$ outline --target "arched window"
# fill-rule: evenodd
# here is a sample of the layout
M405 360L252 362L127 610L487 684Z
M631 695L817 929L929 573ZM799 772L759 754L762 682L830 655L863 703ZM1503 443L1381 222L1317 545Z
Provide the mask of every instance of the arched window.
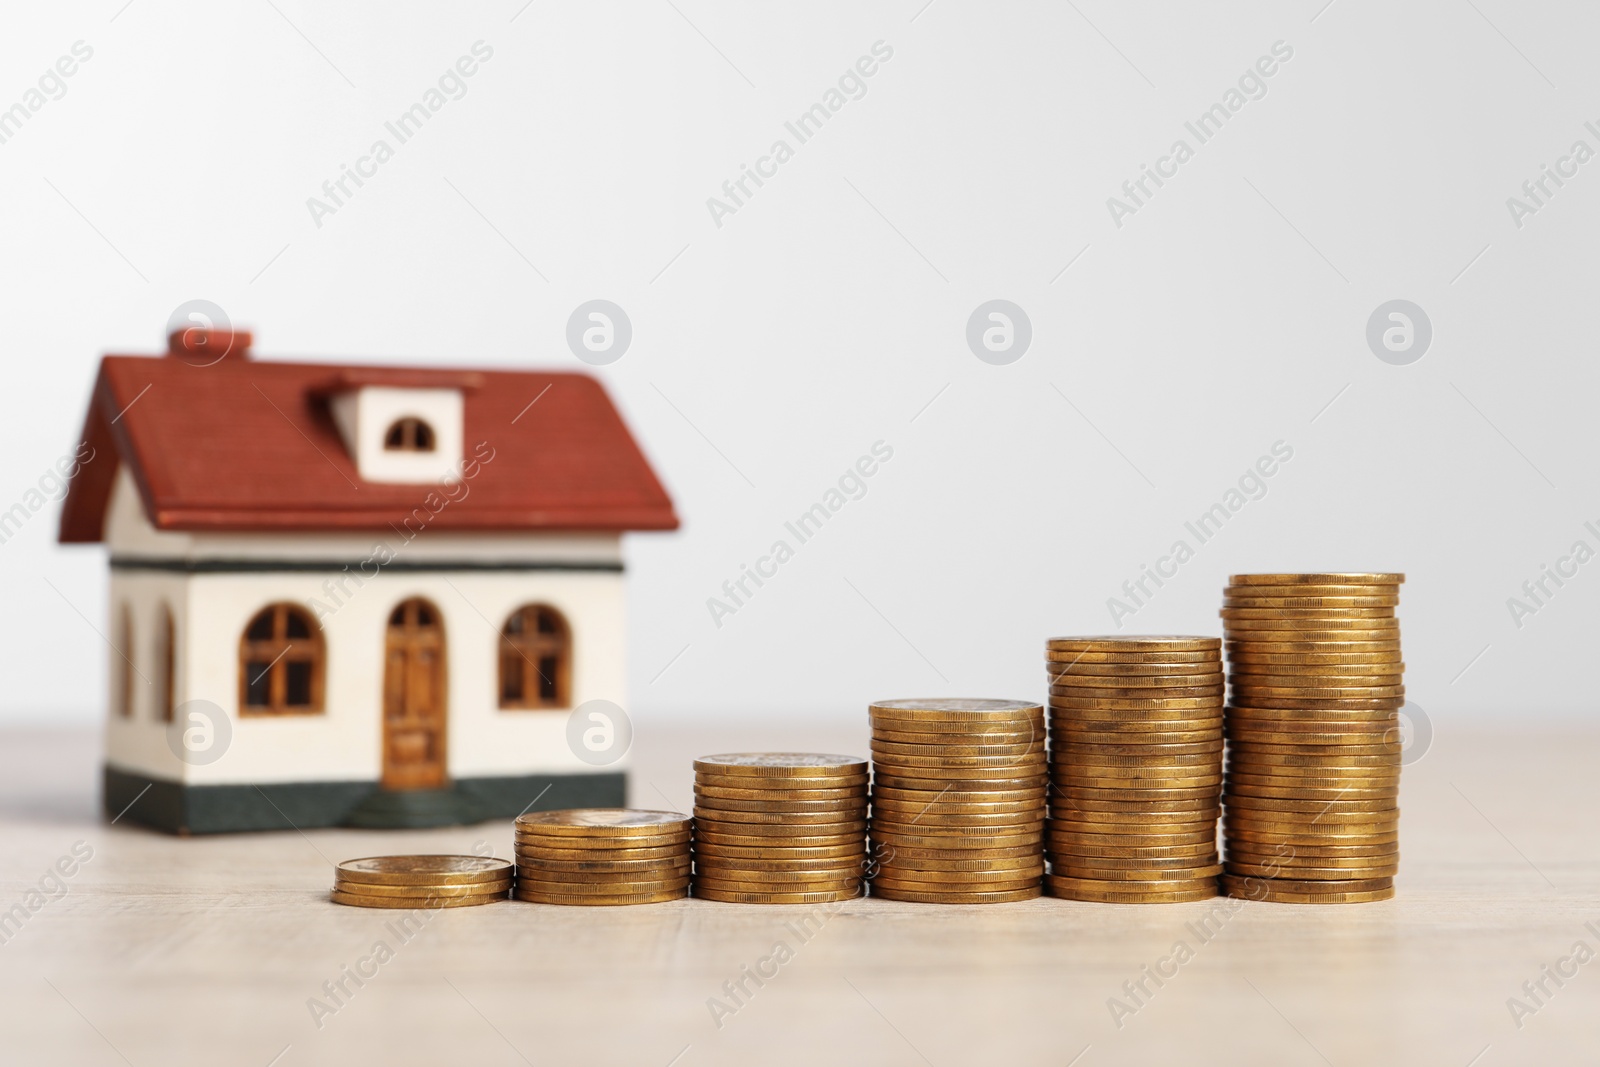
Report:
M433 452L435 448L435 434L431 426L422 419L408 416L396 420L385 433L384 450L397 451Z
M249 623L240 642L240 707L242 715L260 715L294 713L317 713L323 711L323 685L325 662L324 639L319 625L308 611L294 604L276 603L261 610Z
M176 646L174 617L169 604L162 604L160 628L158 633L159 647L157 702L157 712L162 722L173 722L176 696Z
M562 614L548 605L535 604L522 606L512 613L504 625L500 644L499 667L500 707L504 709L554 709L568 707L570 702L571 648L570 630Z
M119 656L114 665L113 707L116 714L123 718L131 718L133 713L134 686L133 688L134 670L133 658L135 653L132 614L129 604L123 603L118 612L115 650Z

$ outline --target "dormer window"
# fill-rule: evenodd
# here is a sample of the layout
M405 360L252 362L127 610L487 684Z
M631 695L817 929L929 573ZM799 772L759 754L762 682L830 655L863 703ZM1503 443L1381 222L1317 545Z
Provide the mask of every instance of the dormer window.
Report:
M439 386L410 384L403 374L347 371L327 393L329 410L363 481L382 484L436 484L458 481L463 457L465 391L476 383L467 375L460 384ZM406 384L376 384L368 379L401 381Z
M386 432L384 445L385 451L416 452L435 452L435 434L430 424L419 418L408 416L394 421Z

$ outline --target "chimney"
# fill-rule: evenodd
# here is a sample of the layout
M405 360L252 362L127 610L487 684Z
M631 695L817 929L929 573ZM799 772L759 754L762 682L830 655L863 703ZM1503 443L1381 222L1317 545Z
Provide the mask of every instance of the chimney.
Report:
M194 366L210 366L226 358L247 360L253 340L251 330L219 329L202 326L192 326L172 331L169 337L168 354Z

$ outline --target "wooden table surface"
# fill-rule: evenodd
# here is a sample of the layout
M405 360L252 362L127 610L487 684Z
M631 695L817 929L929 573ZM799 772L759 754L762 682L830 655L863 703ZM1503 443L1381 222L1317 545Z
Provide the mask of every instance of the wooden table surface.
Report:
M1405 771L1401 891L1395 901L1338 908L1246 903L1204 939L1192 927L1215 903L1121 907L1043 899L1012 905L931 906L858 899L799 927L809 909L727 905L691 900L646 907L590 910L509 903L439 912L406 940L388 929L392 914L330 904L331 862L384 852L510 850L509 823L423 832L311 831L181 840L96 818L94 794L99 753L92 733L11 733L0 748L0 823L5 835L0 913L11 907L80 841L93 856L0 947L0 1063L164 1065L441 1064L939 1064L1418 1064L1593 1063L1600 1059L1600 963L1565 962L1579 942L1600 953L1599 729L1437 726L1432 750ZM866 727L780 722L636 734L633 804L687 810L695 754L781 748L864 752ZM1181 940L1188 959L1119 1026L1107 1002L1170 954ZM317 1021L309 1005L382 940L393 956ZM783 942L785 962L740 1004L723 991ZM735 1009L713 1018L712 997ZM1532 1009L1512 1016L1511 997Z

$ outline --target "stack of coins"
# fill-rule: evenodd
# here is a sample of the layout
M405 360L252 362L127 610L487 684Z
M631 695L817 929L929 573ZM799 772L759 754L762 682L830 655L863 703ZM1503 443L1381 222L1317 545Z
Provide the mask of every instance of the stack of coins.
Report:
M984 903L1023 900L1040 895L1046 780L1044 715L1040 704L1014 700L931 699L885 701L870 705L873 782L871 836L873 851L872 894L892 900L937 903Z
M1396 608L1402 573L1235 574L1222 610L1227 638L1230 702L1227 713L1228 761L1224 827L1226 891L1235 896L1294 903L1344 903L1392 898L1398 865L1398 794L1401 742L1397 710L1404 704L1403 668Z
M569 905L619 905L653 903L685 897L689 880L691 819L677 812L599 808L526 813L515 823L516 899L530 902Z
M488 857L449 855L405 855L362 858L338 864L332 898L334 902L361 907L408 909L470 906L504 900L511 886L512 866L508 862Z
M1127 903L1169 903L1214 897L1221 868L1216 842L1223 755L1223 678L1219 638L1168 636L1053 638L1047 642L1046 661L1050 691L1050 819L1047 853L1052 868L1046 882L1053 895L1080 900Z
M866 760L852 756L797 753L741 753L707 756L695 761L694 896L723 902L768 904L817 903L854 898L862 893L865 854L868 777Z

